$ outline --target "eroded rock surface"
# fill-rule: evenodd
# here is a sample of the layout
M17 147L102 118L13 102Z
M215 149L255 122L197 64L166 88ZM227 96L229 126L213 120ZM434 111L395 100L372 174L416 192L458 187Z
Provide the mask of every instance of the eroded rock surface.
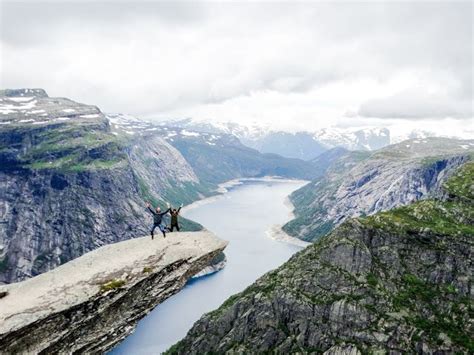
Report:
M203 232L170 233L166 239L159 238L152 240L148 237L134 239L105 246L84 255L51 271L25 281L8 285L0 286L0 294L7 293L0 300L0 353L39 353L104 352L133 331L137 321L148 313L157 305L181 289L189 278L201 271L224 249L227 243L219 239L210 232Z
M291 200L295 206L295 219L284 226L284 230L291 235L307 241L314 241L329 232L349 218L370 215L424 199L439 193L440 187L453 171L474 156L474 141L442 138L411 139L398 144L389 146L373 153L363 152L350 152L337 158L324 175L291 194Z

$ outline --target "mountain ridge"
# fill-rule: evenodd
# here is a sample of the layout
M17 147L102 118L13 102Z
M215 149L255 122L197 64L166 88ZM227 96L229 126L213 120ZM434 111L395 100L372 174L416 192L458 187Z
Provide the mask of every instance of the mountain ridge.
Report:
M292 193L290 197L295 207L296 218L285 225L283 229L289 234L307 241L313 241L330 231L348 218L369 215L413 202L434 195L450 173L474 156L474 141L442 138L428 138L421 140L415 139L389 146L373 152L360 152L354 151L341 154L333 163L329 164L326 172L307 185Z
M266 274L242 292L229 298L216 310L201 317L183 339L168 350L166 354L195 354L212 352L234 354L250 352L349 354L378 353L468 353L474 350L472 338L472 314L470 313L474 227L474 163L468 162L461 166L443 185L443 193L436 198L416 202L410 205L367 217L348 220L332 232L297 254L279 268Z

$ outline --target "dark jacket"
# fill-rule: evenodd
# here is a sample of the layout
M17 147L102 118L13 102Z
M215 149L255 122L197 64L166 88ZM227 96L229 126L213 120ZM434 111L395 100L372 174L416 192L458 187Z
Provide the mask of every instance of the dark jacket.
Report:
M162 212L158 213L149 207L148 208L148 209L153 216L154 224L158 224L157 225L162 223L162 220L163 216L167 214L171 209L169 208L164 212Z
M171 224L173 225L177 225L178 223L178 216L181 209L181 207L180 207L175 211L177 212L173 212L173 210L172 209L170 213L171 217Z

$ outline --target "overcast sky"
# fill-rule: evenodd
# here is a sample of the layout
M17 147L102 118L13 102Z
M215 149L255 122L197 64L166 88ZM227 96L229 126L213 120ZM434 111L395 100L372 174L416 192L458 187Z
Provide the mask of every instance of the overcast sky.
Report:
M131 2L10 2L1 0L1 88L42 87L52 96L65 96L81 102L98 105L104 112L125 112L141 117L158 119L183 117L246 122L272 123L276 127L294 130L327 127L387 126L396 129L422 129L462 136L473 136L473 2L356 2L343 3L277 2L249 3Z

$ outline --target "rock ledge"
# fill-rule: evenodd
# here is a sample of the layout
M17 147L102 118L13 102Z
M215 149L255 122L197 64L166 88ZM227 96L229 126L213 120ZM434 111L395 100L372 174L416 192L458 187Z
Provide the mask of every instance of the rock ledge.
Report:
M0 352L45 352L49 353L87 351L101 352L109 349L134 330L137 321L148 313L158 304L181 289L188 279L205 268L214 257L226 247L227 242L221 240L208 231L201 232L172 233L166 239L158 238L152 241L149 237L138 238L105 246L84 255L51 271L25 281L8 285L0 286L0 292L8 293L0 301Z

